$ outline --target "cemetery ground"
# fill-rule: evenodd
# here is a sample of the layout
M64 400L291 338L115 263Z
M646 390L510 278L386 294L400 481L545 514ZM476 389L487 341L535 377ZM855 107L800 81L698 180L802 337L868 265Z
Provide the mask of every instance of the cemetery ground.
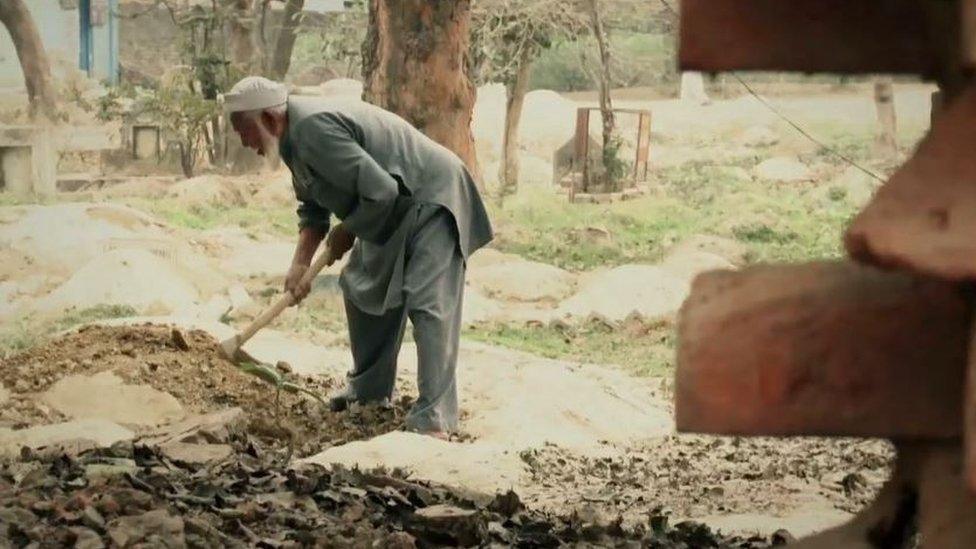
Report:
M675 101L618 101L652 111L651 175L640 198L603 204L572 204L553 187L545 139L529 139L523 150L523 177L516 196L487 198L498 237L469 261L460 372L464 432L451 443L402 432L402 417L414 397L416 362L407 331L394 402L335 414L321 409L313 398L281 391L219 359L212 345L251 319L278 296L295 237L294 199L287 174L279 170L247 176L137 177L112 186L61 194L53 201L35 204L0 195L1 294L0 369L0 499L15 544L46 536L131 543L175 537L190 545L344 541L354 546L381 543L617 544L650 539L664 547L703 543L758 547L839 524L869 501L887 475L891 451L885 442L841 439L745 439L675 434L671 404L676 315L695 275L705 270L738 268L757 262L802 261L840 256L839 239L847 221L868 199L884 178L928 128L928 87L906 85L898 88L900 158L875 159L873 102L866 89L772 99L822 141L811 143L748 96L692 106ZM350 362L336 268L320 276L312 294L249 344L250 352L318 395L339 386ZM487 175L493 168L493 143L478 142ZM171 336L174 324L193 334L185 346ZM531 100L524 117L546 119L551 104L533 113ZM563 100L573 108L593 102L585 95ZM91 396L109 391L120 396L111 403Z

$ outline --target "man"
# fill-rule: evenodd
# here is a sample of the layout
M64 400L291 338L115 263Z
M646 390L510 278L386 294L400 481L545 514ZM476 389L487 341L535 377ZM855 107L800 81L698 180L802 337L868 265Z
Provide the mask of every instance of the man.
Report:
M466 258L492 239L492 229L474 181L459 158L394 114L365 102L289 97L284 86L261 77L247 77L236 84L224 99L234 129L245 145L263 156L277 151L291 171L298 201L299 239L284 287L300 301L311 289L299 283L322 239L326 237L331 264L353 250L339 280L345 302L354 365L346 389L329 399L334 410L341 411L352 402L375 402L393 397L397 357L408 317L412 323L418 354L419 398L406 419L407 429L445 438L458 427L456 372ZM329 231L331 213L342 221Z

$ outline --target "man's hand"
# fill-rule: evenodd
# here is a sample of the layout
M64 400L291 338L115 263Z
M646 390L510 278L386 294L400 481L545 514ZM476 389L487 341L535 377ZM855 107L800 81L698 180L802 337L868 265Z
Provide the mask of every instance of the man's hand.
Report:
M284 287L285 291L290 293L294 296L296 303L302 301L309 293L311 289L311 282L302 283L302 278L310 266L299 262L295 262L290 267L285 279L285 283Z
M293 295L297 303L306 297L310 291L312 284L299 284L302 278L308 269L314 254L324 236L324 231L314 227L306 227L301 229L292 262L285 279L285 290Z
M354 244L355 238L352 234L345 229L341 223L331 229L327 237L327 243L329 254L327 265L331 266L333 264L344 256Z

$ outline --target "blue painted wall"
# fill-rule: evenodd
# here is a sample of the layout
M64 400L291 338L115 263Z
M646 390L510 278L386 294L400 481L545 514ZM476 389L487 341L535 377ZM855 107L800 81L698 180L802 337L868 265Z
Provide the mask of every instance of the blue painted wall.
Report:
M81 14L78 8L87 3L91 5L90 46L91 63L90 70L91 77L114 82L118 72L118 21L113 21L112 13L116 13L117 0L76 0L72 2L63 2L59 0L31 0L26 3L31 12L47 51L55 78L61 78L71 70L86 69L82 63ZM24 84L22 72L9 33L0 25L0 88L22 88ZM65 9L62 4L70 7Z

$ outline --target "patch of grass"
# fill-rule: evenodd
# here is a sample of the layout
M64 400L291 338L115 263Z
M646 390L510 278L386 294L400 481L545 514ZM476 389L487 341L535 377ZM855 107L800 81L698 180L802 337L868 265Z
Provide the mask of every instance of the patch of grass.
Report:
M53 198L47 197L21 196L10 192L0 192L0 207L15 206L37 204L49 204L53 202Z
M8 323L0 332L0 360L34 347L44 342L53 335L78 326L97 321L137 315L137 311L130 306L118 305L97 305L97 306L80 310L72 310L57 319L42 320L31 318L24 318Z
M257 232L291 236L297 235L297 217L293 207L270 206L266 207L229 205L215 203L186 205L172 199L163 199L151 200L135 199L127 202L132 206L159 217L174 226L197 230L207 230L224 226L233 226Z
M671 245L693 234L710 234L738 240L748 247L751 258L757 261L800 261L838 257L841 252L841 234L855 212L855 206L835 195L828 197L814 186L782 184L754 181L744 166L719 166L703 163L689 163L679 167L659 170L653 193L636 200L609 204L569 204L565 197L544 189L525 189L501 208L493 207L492 216L498 228L495 248L572 270L582 270L628 263L654 263L661 259Z
M55 333L100 320L104 320L136 316L139 312L134 308L127 305L110 305L105 304L79 310L72 310L67 313L50 324L50 332Z
M463 335L474 340L518 350L550 358L597 364L615 364L639 376L657 376L668 375L673 371L676 342L674 327L667 323L646 323L635 321L629 321L616 328L596 322L567 327L555 325L549 326L532 325L517 326L498 323L481 325L468 328Z

